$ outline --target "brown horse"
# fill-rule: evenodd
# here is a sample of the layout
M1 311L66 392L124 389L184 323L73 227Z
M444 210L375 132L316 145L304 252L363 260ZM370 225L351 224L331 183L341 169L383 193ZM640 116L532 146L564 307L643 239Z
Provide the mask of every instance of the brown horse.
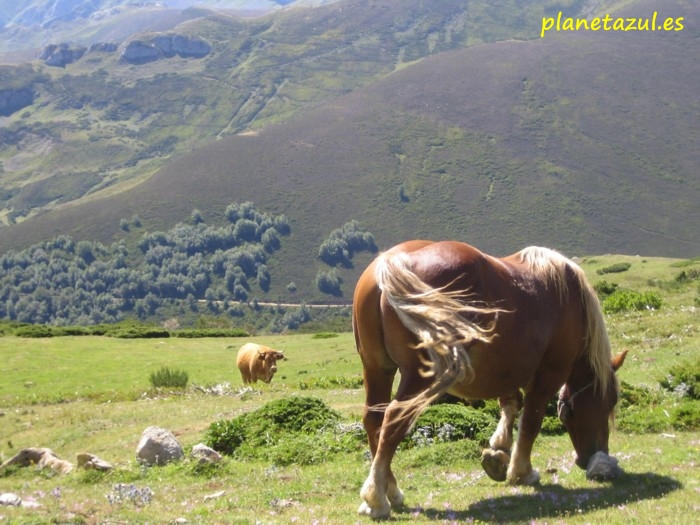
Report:
M363 419L372 455L371 471L361 490L362 503L358 511L377 519L388 518L392 507L401 507L404 497L391 470L391 461L399 444L424 408L445 392L467 399L499 399L501 418L481 461L485 470L493 479L520 484L536 484L540 479L530 460L534 440L539 433L547 404L560 389L559 411L577 454L576 464L585 469L592 455L599 451L608 452L609 421L618 398L618 383L614 372L624 362L624 353L613 360L598 300L579 266L550 249L531 247L501 259L487 255L466 244L451 241L435 242L417 240L403 243L380 255L363 273L354 292L353 323L357 348L363 363L366 401ZM514 420L523 408L515 446L511 456ZM401 374L396 397L391 401L392 385L397 369Z

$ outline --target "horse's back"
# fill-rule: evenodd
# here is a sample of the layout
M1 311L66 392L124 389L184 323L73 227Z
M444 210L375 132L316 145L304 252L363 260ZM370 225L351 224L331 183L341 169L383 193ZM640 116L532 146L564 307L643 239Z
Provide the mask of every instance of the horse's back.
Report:
M528 249L503 258L493 257L468 244L456 241L408 241L387 251L380 258L399 253L407 254L411 269L423 282L435 289L454 292L464 292L464 301L501 310L497 315L492 312L474 315L473 321L483 326L495 322L493 340L488 343L476 341L468 349L478 379L458 389L464 397L496 397L515 386L525 387L551 351L561 352L565 349L552 349L554 343L561 343L560 331L565 314L578 319L580 313L564 314L560 296L538 269L533 266L534 255L547 256L547 250ZM367 323L374 323L376 331L373 340L381 338L383 356L387 345L392 361L399 363L408 358L407 341L416 342L415 335L402 330L397 317L386 307L382 310L382 295L376 284L376 260L367 270L358 284L357 309L367 308L368 303L373 305L372 322L366 314ZM571 358L568 348L562 365L568 366ZM574 340L581 341L582 334L572 334ZM560 355L553 360L560 361Z

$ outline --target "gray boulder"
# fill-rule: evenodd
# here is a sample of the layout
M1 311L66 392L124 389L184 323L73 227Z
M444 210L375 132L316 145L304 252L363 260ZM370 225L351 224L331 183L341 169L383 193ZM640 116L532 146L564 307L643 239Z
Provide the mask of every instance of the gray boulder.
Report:
M145 429L138 444L136 451L137 460L150 466L155 465L161 466L183 458L184 454L181 446L170 431L158 427L152 426Z

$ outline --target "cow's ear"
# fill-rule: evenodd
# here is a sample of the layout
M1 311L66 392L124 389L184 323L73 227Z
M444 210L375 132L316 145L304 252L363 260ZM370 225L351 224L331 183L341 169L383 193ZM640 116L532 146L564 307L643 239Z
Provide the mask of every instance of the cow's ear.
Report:
M266 354L264 353L259 353L258 356L260 360L264 361L266 358Z

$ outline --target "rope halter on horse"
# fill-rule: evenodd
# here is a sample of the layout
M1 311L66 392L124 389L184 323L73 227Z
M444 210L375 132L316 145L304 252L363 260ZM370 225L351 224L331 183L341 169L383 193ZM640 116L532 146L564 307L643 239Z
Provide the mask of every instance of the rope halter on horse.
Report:
M567 400L563 399L563 392L565 391L566 387L561 388L559 399L557 403L557 415L562 423L566 424L567 420L573 416L573 403L576 397L580 394L593 387L594 385L594 381L592 381L576 391Z

